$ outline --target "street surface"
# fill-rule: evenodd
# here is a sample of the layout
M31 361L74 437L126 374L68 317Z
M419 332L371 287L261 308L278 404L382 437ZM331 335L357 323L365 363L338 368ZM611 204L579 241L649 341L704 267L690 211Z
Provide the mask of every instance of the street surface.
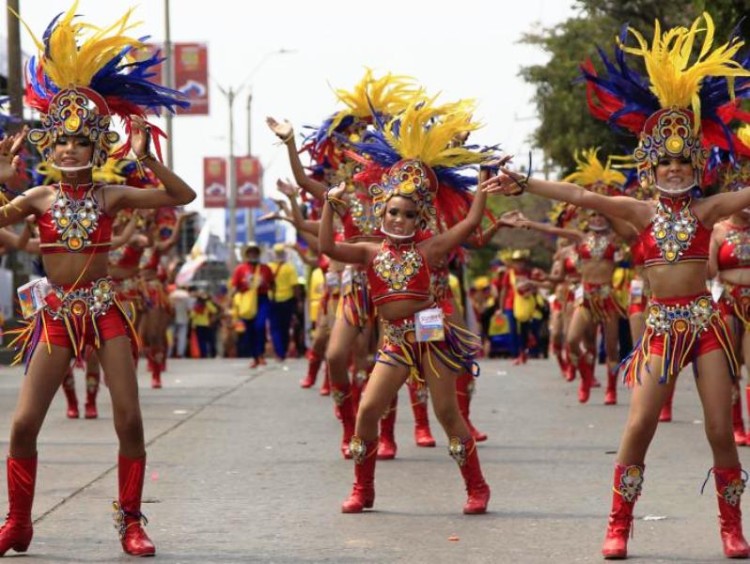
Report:
M447 452L447 440L432 416L437 449L416 448L412 439L413 421L406 390L401 391L397 427L398 459L377 463L375 510L359 515L341 515L340 505L350 491L354 465L339 456L340 424L334 419L331 399L297 386L307 366L304 360L294 360L251 371L243 359L211 360L170 360L162 390L151 390L143 361L139 375L148 454L143 510L150 520L147 530L157 546L157 560L170 563L315 562L501 563L598 562L611 498L612 463L627 413L628 393L621 386L619 406L602 406L603 388L593 390L589 405L577 404L577 383L565 383L552 360L533 360L519 368L504 360L484 360L471 415L476 426L490 435L480 446L481 463L493 492L488 515L466 517L460 512L466 497L459 471ZM54 401L39 441L39 472L34 510L35 535L24 562L127 562L112 524L111 503L116 495L116 441L105 389L98 420L66 420L62 393ZM662 424L648 456L643 495L636 507L635 535L628 549L635 562L723 562L712 477L703 496L699 491L712 462L703 431L701 411L691 373L685 370L677 387L673 423ZM0 438L6 453L11 417L22 369L2 367L0 382ZM741 448L741 458L750 468L750 448ZM83 374L76 374L80 400L83 394ZM3 476L0 505L8 507ZM605 379L603 367L598 366L597 377Z

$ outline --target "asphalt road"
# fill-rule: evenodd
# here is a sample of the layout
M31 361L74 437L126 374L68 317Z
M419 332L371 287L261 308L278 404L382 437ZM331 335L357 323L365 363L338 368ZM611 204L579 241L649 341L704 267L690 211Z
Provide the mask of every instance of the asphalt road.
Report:
M578 405L575 384L564 383L552 361L534 360L519 368L503 360L483 361L472 411L474 424L490 436L479 448L484 472L493 492L488 515L462 516L465 493L458 469L447 453L447 441L433 418L437 449L416 448L412 438L413 421L406 391L402 391L397 429L398 459L377 463L377 506L361 516L339 513L353 478L352 463L339 455L340 424L333 418L331 399L297 387L306 365L300 360L251 371L242 359L171 361L162 390L150 390L146 373L139 376L149 455L143 509L150 521L147 530L156 544L160 563L299 562L486 562L491 563L598 562L610 503L612 463L627 412L628 392L621 388L619 406L603 406L603 389L595 389L588 405ZM40 438L34 539L23 562L126 562L111 520L111 502L116 496L116 443L109 406L101 401L99 420L67 420L62 393L52 406ZM675 420L661 427L649 453L643 495L636 508L635 537L629 542L630 557L639 562L718 562L723 560L712 487L702 497L699 490L711 465L710 449L704 437L700 407L692 378L685 371L675 397ZM22 369L0 368L0 439L6 441ZM748 464L750 448L741 449L741 458ZM0 504L6 506L6 492L2 487ZM81 391L84 377L77 374L77 384Z

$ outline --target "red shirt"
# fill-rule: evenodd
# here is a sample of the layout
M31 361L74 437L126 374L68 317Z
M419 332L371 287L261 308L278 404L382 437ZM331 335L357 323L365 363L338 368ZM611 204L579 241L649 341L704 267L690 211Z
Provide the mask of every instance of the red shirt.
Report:
M249 289L251 280L255 274L256 268L260 269L258 275L260 279L258 287L258 295L267 295L271 287L273 286L274 276L270 268L264 264L259 264L255 265L246 262L241 264L236 267L231 280L232 284L237 291L243 292Z

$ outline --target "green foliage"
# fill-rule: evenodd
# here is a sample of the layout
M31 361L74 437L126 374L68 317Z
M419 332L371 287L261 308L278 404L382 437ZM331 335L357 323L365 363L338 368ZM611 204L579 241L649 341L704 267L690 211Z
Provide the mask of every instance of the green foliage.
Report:
M597 44L611 56L615 39L624 23L628 23L650 38L655 18L664 26L688 25L703 11L707 9L715 21L717 44L727 39L736 23L748 12L748 0L693 0L693 2L656 0L577 0L578 15L550 28L532 31L524 35L522 42L537 46L550 55L548 64L523 67L519 74L536 88L534 99L540 118L540 125L534 134L535 144L544 151L553 164L567 173L574 169L574 151L593 146L602 147L602 155L631 153L636 141L633 137L614 134L608 126L590 116L586 105L585 88L577 79L579 75L579 65L588 58L592 59L597 69L601 68L596 51ZM741 26L742 36L747 38L750 30L750 18Z

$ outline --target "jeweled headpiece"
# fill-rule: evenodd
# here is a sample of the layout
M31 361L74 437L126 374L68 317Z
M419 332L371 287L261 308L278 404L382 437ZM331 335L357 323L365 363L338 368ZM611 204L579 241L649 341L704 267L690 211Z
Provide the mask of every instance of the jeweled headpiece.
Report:
M605 195L613 195L621 193L626 180L626 175L622 172L613 168L611 157L604 164L598 157L599 148L592 147L575 153L574 157L577 167L575 171L564 178L564 182L572 182L594 192Z
M471 202L469 187L476 183L476 176L465 174L467 168L487 160L491 155L474 147L456 146L455 139L480 127L472 118L474 103L466 100L435 107L433 99L412 101L403 113L386 123L376 119L375 130L367 133L363 142L355 145L356 150L368 159L364 164L365 168L356 180L369 183L376 216L383 217L387 200L397 195L409 198L416 203L419 212L418 228L437 230L453 224L466 215Z
M591 114L615 126L622 127L639 136L639 142L635 154L641 184L655 185L654 168L661 157L690 158L700 182L706 160L705 146L717 146L732 152L736 139L728 123L739 113L733 97L750 95L748 61L738 59L738 52L745 43L736 36L721 46L714 48L714 25L709 13L704 13L688 28L678 26L662 33L660 23L656 20L653 40L650 46L640 32L629 27L623 30L615 48L615 62L610 61L603 51L598 50L606 72L599 76L590 60L580 68L587 83L587 96ZM643 57L648 76L643 76L626 64L626 54ZM636 48L625 45L628 33L638 42ZM698 54L692 53L702 33L704 38Z
M101 28L81 22L76 15L77 0L68 11L55 17L46 30L41 41L30 32L39 50L39 55L30 59L27 69L27 83L25 97L27 104L41 113L42 128L30 130L29 140L38 147L45 159L51 160L55 141L62 136L84 136L94 145L93 166L103 166L109 155L122 156L130 150L130 140L113 152L120 135L110 130L112 114L124 120L126 132L130 132L131 115L136 115L145 118L147 111L158 113L163 107L173 111L175 106L187 107L189 103L180 92L155 84L149 79L155 75L153 68L163 61L156 53L140 61L135 55L137 50L147 48L143 41L124 34L136 25L130 22L131 10L111 26ZM158 155L159 151L158 137L165 135L156 127L150 124Z

